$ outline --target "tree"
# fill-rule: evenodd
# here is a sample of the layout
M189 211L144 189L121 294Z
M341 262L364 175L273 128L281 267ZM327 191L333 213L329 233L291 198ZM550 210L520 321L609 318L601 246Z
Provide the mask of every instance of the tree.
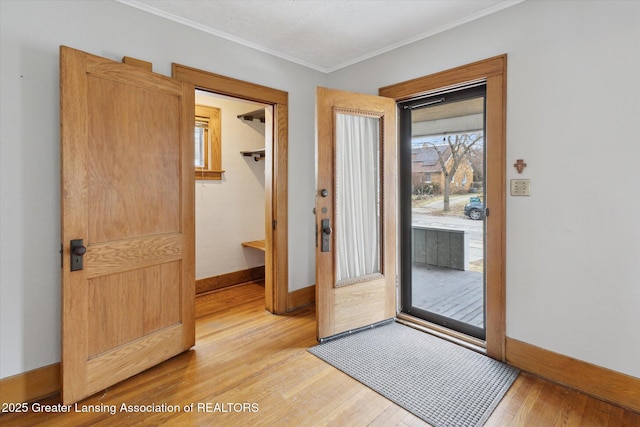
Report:
M442 139L447 142L449 147L451 161L447 168L447 158L443 158L447 150L441 151L437 149L435 145L431 144L434 148L438 156L438 162L442 171L444 179L443 192L444 198L443 202L444 206L443 210L446 212L450 210L450 203L449 198L450 194L451 182L458 168L465 158L468 158L472 149L477 143L483 139L483 133L473 133L469 134L459 134L446 136Z
M484 147L481 143L475 145L470 151L469 157L469 161L473 170L473 182L484 182Z

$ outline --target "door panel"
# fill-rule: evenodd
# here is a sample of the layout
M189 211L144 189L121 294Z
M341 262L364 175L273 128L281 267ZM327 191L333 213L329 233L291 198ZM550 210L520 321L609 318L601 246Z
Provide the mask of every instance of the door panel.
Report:
M63 404L72 403L157 364L193 346L195 342L194 314L195 296L194 263L194 186L193 167L194 89L192 85L62 46L61 51L61 89L62 273L62 360ZM86 249L81 270L71 271L70 243L71 239L82 239Z
M176 285L180 280L180 261L171 262L88 280L89 304L88 326L89 330L89 356L93 357L105 351L165 328L180 323L180 309L179 304L168 302L181 300ZM131 286L132 283L140 283L142 286Z
M180 135L180 97L175 94L160 92L155 88L142 88L109 79L102 75L87 75L88 96L87 111L101 114L88 114L88 149L90 154L88 160L89 184L89 238L93 244L142 236L163 234L180 231L180 146L176 144ZM130 185L138 182L142 185ZM130 142L139 141L138 145Z
M322 339L395 317L396 245L396 207L395 198L396 166L395 101L375 96L318 88L317 95L317 180L316 215L318 234L318 243L316 253L316 293L318 338Z

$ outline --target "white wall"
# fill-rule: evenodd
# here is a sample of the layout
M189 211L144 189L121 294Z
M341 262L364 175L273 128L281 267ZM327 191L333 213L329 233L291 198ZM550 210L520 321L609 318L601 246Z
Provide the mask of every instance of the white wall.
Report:
M265 123L247 121L236 118L240 115L266 106L198 92L196 96L196 104L218 107L221 111L221 136L223 179L218 181L206 180L197 180L195 189L196 221L196 279L200 279L238 271L264 265L264 253L255 249L241 247L242 242L265 239L265 159L256 162L250 157L241 156L240 152L265 148L265 137L273 137L264 133L272 124L271 106L268 106Z
M311 211L314 204L314 111L315 87L324 84L326 78L323 74L186 27L113 1L1 1L0 6L0 349L0 379L60 361L60 274L59 95L59 45L65 45L118 61L125 55L151 61L156 72L169 76L174 62L289 92L289 197L290 256L289 283L291 291L314 284L314 223Z
M331 74L328 86L376 94L378 88L504 53L508 53L507 124L507 179L526 178L531 180L531 197L507 197L507 336L640 378L640 213L640 141L638 129L640 110L640 2L559 1L551 2L527 1L501 12ZM519 176L512 165L521 157L529 165Z

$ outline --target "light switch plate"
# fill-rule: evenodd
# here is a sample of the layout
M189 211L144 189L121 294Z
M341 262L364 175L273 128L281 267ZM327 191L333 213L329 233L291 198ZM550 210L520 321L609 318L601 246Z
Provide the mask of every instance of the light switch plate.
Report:
M510 182L510 192L512 196L530 196L530 179L512 179Z

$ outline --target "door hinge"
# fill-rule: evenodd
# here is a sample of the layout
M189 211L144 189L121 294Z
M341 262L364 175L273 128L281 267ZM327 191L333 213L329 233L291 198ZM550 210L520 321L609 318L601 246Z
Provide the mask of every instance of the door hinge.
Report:
M59 250L60 256L60 265L62 269L64 265L63 254L63 245L61 242L60 248L60 252Z
M277 226L277 222L278 221L274 220L272 222L272 228L275 232Z
M489 215L489 208L485 208L484 215L486 217L490 216Z

